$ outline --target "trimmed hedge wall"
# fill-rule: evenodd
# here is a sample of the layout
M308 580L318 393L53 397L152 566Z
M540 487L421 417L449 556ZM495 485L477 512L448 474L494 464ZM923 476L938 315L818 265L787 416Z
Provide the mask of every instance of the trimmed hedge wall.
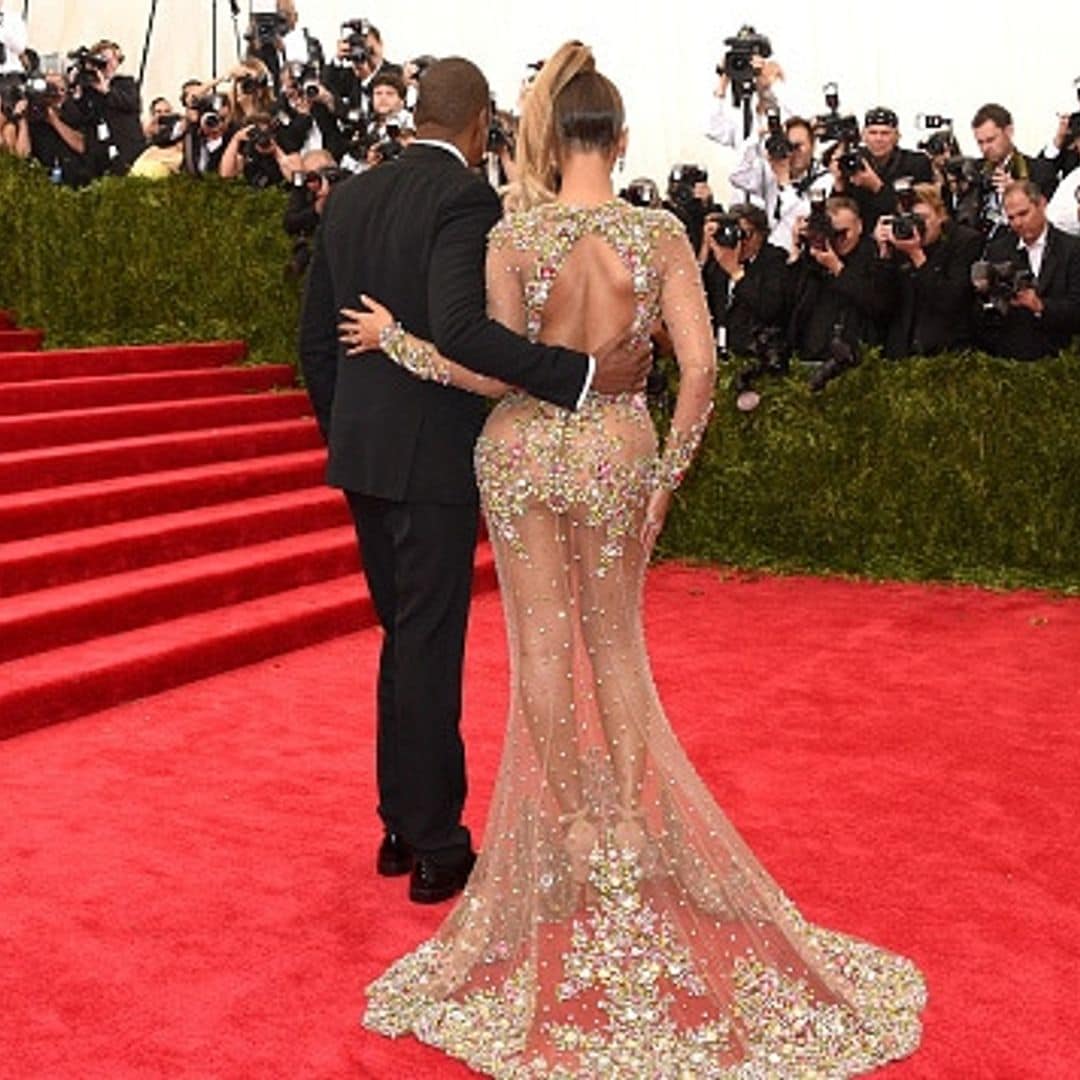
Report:
M283 231L284 196L278 191L257 191L226 181L179 176L159 181L108 177L79 192L52 186L41 168L0 152L0 255L0 307L16 310L23 325L44 327L47 347L228 338L246 338L255 362L294 362L300 296L299 284L284 275L292 244Z
M890 363L872 357L814 396L799 377L761 382L762 404L749 415L737 411L728 381L740 365L733 363L722 374L715 415L703 452L683 487L661 541L660 554L759 568L1049 587L1080 594L1080 354L1026 365L970 354ZM46 327L49 346L241 337L249 341L254 362L294 362L300 287L283 276L291 245L282 228L284 195L213 180L104 180L79 193L52 187L40 169L0 154L1 307L15 308L24 324Z

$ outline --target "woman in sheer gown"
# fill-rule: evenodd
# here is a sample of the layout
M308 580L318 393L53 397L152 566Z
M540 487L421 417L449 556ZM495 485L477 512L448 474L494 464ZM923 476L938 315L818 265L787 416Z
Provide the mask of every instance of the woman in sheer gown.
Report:
M643 336L662 319L675 346L681 380L673 417L662 451L642 395L592 396L573 414L467 371L393 323L391 314L369 300L373 314L347 324L416 375L499 397L475 450L477 477L497 565L510 649L511 711L481 854L462 897L435 936L399 960L367 988L366 1027L390 1036L412 1034L500 1080L547 1077L556 1080L806 1080L855 1076L914 1051L926 989L917 968L904 958L807 922L755 859L693 769L664 715L650 673L640 614L645 567L672 495L702 436L712 404L715 356L698 270L682 226L666 212L636 209L613 198L610 173L626 139L619 91L596 70L589 49L571 42L547 61L525 106L519 145L518 206L490 235L487 271L490 315L523 334L589 351L632 321Z

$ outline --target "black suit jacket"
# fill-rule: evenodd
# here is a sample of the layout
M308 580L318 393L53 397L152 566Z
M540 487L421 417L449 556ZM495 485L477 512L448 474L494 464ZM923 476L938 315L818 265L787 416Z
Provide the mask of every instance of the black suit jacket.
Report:
M898 255L886 263L892 278L892 312L886 332L885 355L891 358L933 354L969 344L971 337L971 320L973 291L971 283L971 266L979 258L983 242L981 234L971 228L951 222L946 224L941 238L925 250L927 261L919 268L914 268L906 258Z
M753 354L755 332L766 327L786 328L789 310L790 280L786 251L772 244L765 243L753 261L745 264L743 278L731 290L728 275L712 257L706 262L703 274L714 327L726 326L726 346L736 356L749 356Z
M1036 287L1045 308L1040 318L1024 308L1013 308L1003 317L994 312L979 311L979 345L992 354L1014 359L1033 360L1052 355L1068 346L1074 334L1080 333L1080 240L1049 225L1047 239ZM1015 234L1010 229L997 235L986 248L985 259L994 262L1009 261L1021 269L1030 269L1026 251L1020 248Z
M484 275L487 233L502 213L495 191L449 152L437 146L413 144L398 159L340 183L328 199L309 272L301 322L300 355L307 388L330 451L328 479L332 486L393 500L460 503L476 500L471 451L486 411L478 396L415 378L378 352L347 358L337 342L338 310L343 306L356 306L361 291L384 303L410 332L435 343L443 355L565 407L574 408L586 381L588 361L584 355L561 348L533 345L487 317Z

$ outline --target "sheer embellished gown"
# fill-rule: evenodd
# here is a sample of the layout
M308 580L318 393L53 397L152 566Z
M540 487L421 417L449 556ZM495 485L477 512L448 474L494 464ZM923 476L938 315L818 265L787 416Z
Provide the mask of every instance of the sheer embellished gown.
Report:
M590 396L572 413L513 391L495 405L476 450L476 471L496 558L510 649L511 696L506 737L481 853L464 894L435 936L401 959L367 988L366 1027L389 1036L411 1034L499 1080L806 1080L855 1076L914 1051L926 987L910 960L806 921L742 841L691 765L666 719L650 673L640 613L647 555L638 536L653 485L675 487L707 423L713 393L714 351L697 266L681 225L666 212L636 209L617 201L586 209L551 203L507 217L490 235L487 272L492 316L532 338L592 350L632 319L643 334L662 319L675 345L681 379L672 424L661 452L643 395Z

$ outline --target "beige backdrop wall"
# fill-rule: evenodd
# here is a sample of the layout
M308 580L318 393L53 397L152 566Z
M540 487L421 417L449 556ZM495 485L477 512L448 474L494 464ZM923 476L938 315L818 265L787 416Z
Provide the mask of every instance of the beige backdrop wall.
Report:
M390 58L400 61L423 52L467 54L485 68L501 102L512 104L524 67L570 36L593 44L601 66L619 84L627 100L632 142L625 176L647 174L662 179L672 161L695 161L708 167L722 192L731 158L702 136L724 38L747 21L769 36L788 76L790 95L809 113L822 110L821 85L832 78L839 81L844 106L857 111L881 102L898 110L908 146L918 139L913 117L920 112L953 114L965 149L974 150L968 124L973 111L984 101L999 100L1013 109L1020 147L1032 154L1052 135L1055 112L1078 109L1071 79L1080 74L1080 18L1070 6L1035 0L1020 7L995 1L914 10L871 3L835 5L828 15L821 4L761 0L723 5L679 0L651 4L630 0L544 0L540 2L491 4L470 0L419 0L380 6L328 0L297 0L301 19L330 49L342 18L366 16L381 28ZM31 0L29 19L32 45L42 52L66 49L106 36L121 42L127 54L126 73L138 73L151 0ZM144 87L144 104L159 93L173 98L184 78L210 75L213 0L158 0ZM237 54L228 0L218 0L217 11L219 69L227 69ZM3 0L10 7L21 8L21 0Z

